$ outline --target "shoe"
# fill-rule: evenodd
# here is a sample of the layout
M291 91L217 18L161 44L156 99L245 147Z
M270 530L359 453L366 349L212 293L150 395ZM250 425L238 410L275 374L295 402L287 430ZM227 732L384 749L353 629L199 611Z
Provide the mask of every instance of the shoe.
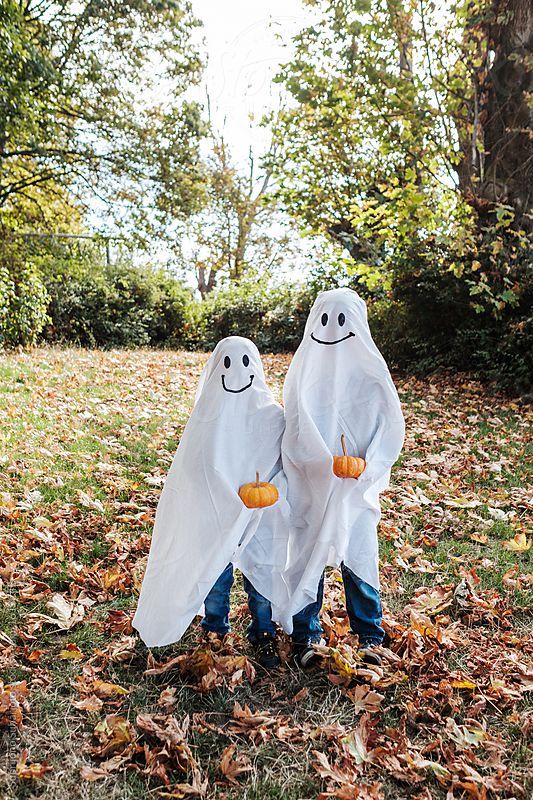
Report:
M305 669L314 661L320 657L315 648L314 645L324 646L326 644L325 640L321 638L320 640L312 640L310 639L304 642L300 642L294 643L294 657L296 662L301 668Z
M258 636L257 640L253 643L255 648L256 658L259 664L266 669L272 669L280 666L281 662L277 650L275 636L267 632L264 632Z
M359 651L358 651L362 661L367 664L371 665L380 666L382 665L382 660L380 656L375 652L373 643L363 644Z
M201 640L202 644L206 645L216 651L220 650L223 645L226 635L215 632L202 629Z

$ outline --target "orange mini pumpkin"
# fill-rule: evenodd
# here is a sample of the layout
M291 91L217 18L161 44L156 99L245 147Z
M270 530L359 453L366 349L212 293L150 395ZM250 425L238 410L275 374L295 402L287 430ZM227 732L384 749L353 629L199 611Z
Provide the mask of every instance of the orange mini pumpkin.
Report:
M359 457L348 456L347 453L344 433L341 436L341 444L343 452L343 456L333 456L333 471L336 476L340 478L358 478L362 473L366 466L365 460Z
M279 493L277 487L270 483L259 481L259 472L256 472L256 481L242 485L239 490L239 494L245 506L249 508L261 508L273 505L279 499Z

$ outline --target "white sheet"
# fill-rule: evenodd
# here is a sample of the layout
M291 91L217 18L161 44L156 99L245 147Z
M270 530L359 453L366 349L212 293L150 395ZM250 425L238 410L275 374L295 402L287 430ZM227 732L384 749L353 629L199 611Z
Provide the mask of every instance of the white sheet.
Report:
M284 387L285 431L282 442L282 461L287 480L291 519L287 567L283 575L291 598L280 618L288 632L292 630L292 615L316 599L318 583L325 565L338 566L342 561L361 579L379 589L377 525L380 518L379 492L388 486L391 467L400 453L404 436L404 422L398 396L386 364L372 339L368 325L365 303L356 292L348 289L338 289L321 293L312 308L306 325L303 339L289 368ZM363 457L368 465L359 479L340 479L332 471L332 455L341 455L341 433L345 434L348 454Z
M147 568L133 624L149 647L166 645L179 640L202 605L211 588L229 562L240 568L263 595L283 605L287 600L281 575L286 559L288 512L285 480L280 468L280 447L284 424L283 409L275 401L266 385L259 352L250 340L239 337L230 337L217 344L201 375L194 408L182 436L159 501ZM262 480L272 480L277 486L281 496L276 504L265 509L247 509L238 495L239 486L254 480L257 469Z

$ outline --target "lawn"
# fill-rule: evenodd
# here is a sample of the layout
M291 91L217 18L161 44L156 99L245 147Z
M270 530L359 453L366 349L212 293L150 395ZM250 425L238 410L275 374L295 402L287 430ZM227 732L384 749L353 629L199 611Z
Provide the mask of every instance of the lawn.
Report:
M222 646L202 644L196 623L178 645L150 652L130 629L160 489L191 406L205 354L178 352L90 352L82 350L41 349L0 355L0 678L0 791L5 798L92 798L198 797L257 800L320 798L472 798L528 796L528 693L531 688L531 540L527 530L532 498L527 488L528 408L492 392L465 376L397 379L407 423L406 445L384 500L380 533L385 623L389 638L382 669L362 669L347 627L338 572L329 572L323 619L329 642L320 668L304 674L291 663L289 643L282 639L283 668L270 675L256 667L243 635L248 612L238 583L234 591L233 633ZM278 398L290 356L266 356L267 377Z

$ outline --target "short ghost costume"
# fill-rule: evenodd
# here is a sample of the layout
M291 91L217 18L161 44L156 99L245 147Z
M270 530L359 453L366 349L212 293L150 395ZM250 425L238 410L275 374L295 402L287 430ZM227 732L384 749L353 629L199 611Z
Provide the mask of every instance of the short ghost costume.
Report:
M280 575L285 565L288 517L285 480L280 467L280 447L284 426L283 410L267 388L259 352L249 339L229 336L218 344L208 361L201 376L194 407L181 439L160 498L146 572L133 624L148 647L165 645L178 641L202 606L205 598L230 561L243 572L262 595L283 604L286 600ZM240 485L254 480L256 472L277 486L281 497L275 505L262 509L248 509L238 495Z
M312 307L305 329L303 340L295 354L285 381L284 398L286 424L282 444L282 461L287 480L291 519L287 568L284 575L291 599L280 620L288 631L292 630L292 616L316 599L319 580L326 565L338 566L342 561L360 579L379 590L377 525L380 518L379 492L388 486L391 468L400 453L404 436L404 422L398 396L386 364L372 339L368 325L365 302L349 288L322 292ZM344 479L334 476L332 468L333 455L342 455L341 434L345 436L348 454L363 457L368 465L359 479Z

